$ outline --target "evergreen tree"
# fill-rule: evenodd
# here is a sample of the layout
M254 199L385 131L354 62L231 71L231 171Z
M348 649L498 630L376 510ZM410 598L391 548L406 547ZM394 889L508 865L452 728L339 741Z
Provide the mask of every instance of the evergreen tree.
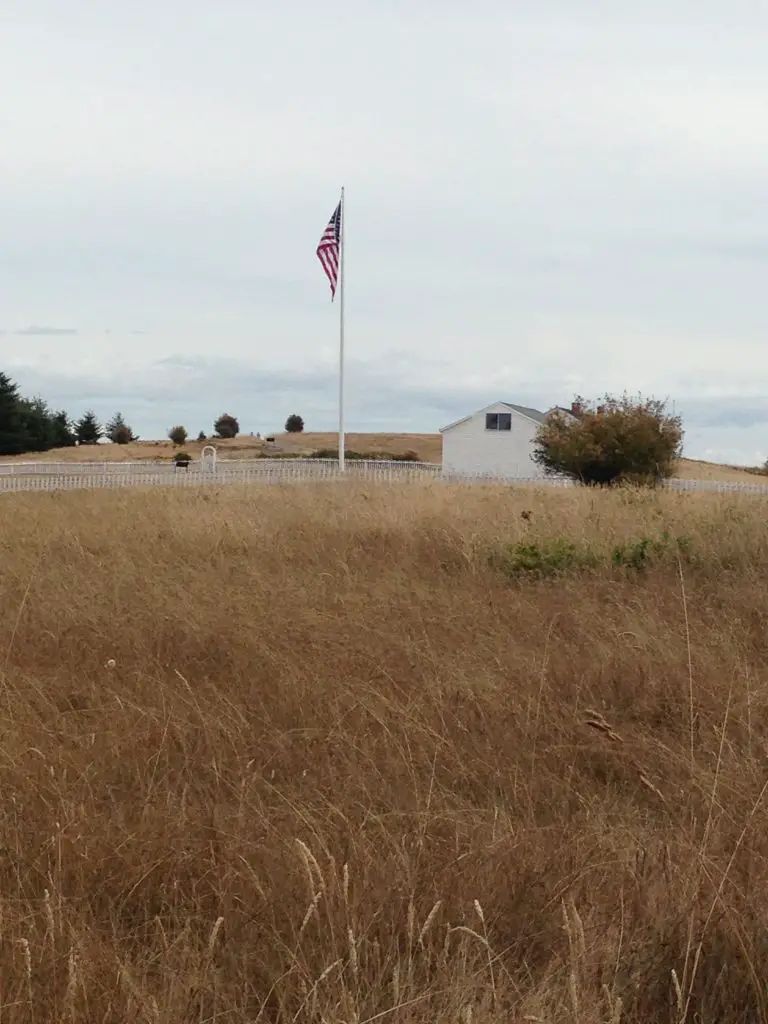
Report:
M23 429L25 451L47 451L56 445L56 432L52 413L43 399L38 396L31 400L20 399L20 416Z
M22 407L17 385L5 374L0 371L0 454L20 454L26 450L25 428L22 416Z
M75 444L75 437L65 411L54 412L40 396L29 399L20 397L17 386L6 374L0 373L0 454L21 454L32 451L46 451L52 448L68 446Z
M96 444L103 435L103 430L96 417L94 411L88 411L84 415L75 425L75 435L80 444L89 445Z
M76 441L76 436L72 425L65 410L61 410L52 414L52 419L54 438L54 448L75 446Z
M112 419L107 424L104 432L107 438L114 443L122 445L129 443L138 439L120 412L117 412Z

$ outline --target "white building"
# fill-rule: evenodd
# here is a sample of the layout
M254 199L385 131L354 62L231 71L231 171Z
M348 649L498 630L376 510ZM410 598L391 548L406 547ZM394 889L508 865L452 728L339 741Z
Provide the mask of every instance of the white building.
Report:
M472 475L485 475L515 479L542 479L545 475L543 469L532 461L533 443L537 429L547 419L547 414L532 408L505 402L497 402L441 428L443 474Z

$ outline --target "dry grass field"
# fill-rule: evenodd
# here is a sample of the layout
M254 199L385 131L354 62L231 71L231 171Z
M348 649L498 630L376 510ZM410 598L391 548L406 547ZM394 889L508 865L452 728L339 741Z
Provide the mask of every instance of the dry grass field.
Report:
M755 497L345 485L10 495L0 499L0 644L2 788L0 827L0 1021L25 1022L267 1022L627 1024L768 1022L768 692L767 529L764 502Z

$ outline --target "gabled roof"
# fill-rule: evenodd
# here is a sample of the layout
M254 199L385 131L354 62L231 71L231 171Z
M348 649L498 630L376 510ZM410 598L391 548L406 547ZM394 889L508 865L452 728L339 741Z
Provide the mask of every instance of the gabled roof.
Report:
M465 422L474 416L479 415L489 410L494 406L501 405L538 423L542 423L546 422L546 414L532 408L502 401L498 401L471 414L465 416L445 426L440 428L440 434Z
M527 407L505 402L503 404L509 408L539 423L543 423L546 422L546 414L539 411L531 407Z

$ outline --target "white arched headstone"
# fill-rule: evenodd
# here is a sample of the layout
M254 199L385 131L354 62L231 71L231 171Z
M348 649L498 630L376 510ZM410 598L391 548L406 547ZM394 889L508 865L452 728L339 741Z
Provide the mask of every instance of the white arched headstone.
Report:
M217 455L216 448L212 445L207 445L202 449L200 462L201 464L201 470L215 473Z

